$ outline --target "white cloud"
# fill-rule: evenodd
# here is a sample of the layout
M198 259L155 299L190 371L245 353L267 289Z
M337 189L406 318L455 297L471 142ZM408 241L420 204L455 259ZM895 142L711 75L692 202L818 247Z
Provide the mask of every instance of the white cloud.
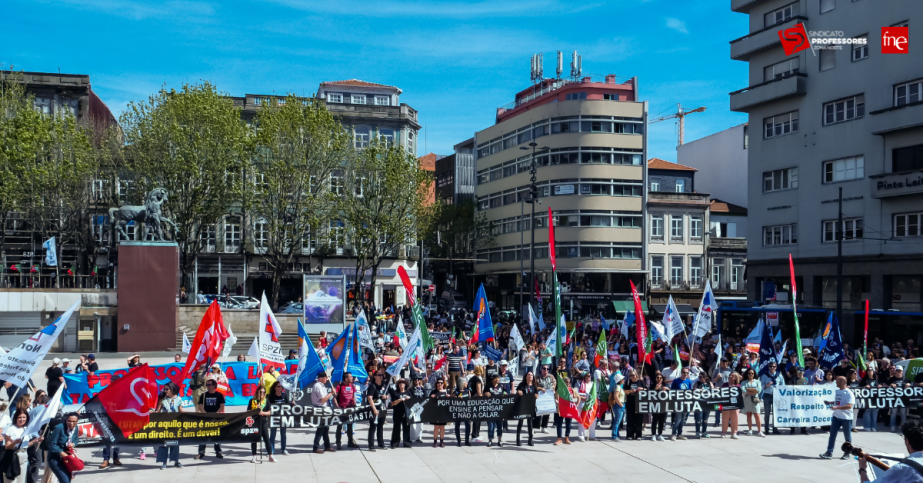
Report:
M669 28L677 31L684 34L688 34L689 32L686 26L685 22L676 18L666 18L666 26Z

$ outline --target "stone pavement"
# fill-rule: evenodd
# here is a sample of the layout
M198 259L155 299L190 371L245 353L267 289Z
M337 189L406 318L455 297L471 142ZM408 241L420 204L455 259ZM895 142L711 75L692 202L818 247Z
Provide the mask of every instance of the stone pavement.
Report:
M854 461L822 460L816 457L825 450L828 435L818 431L808 436L797 434L762 438L743 436L738 440L720 439L712 429L713 439L670 442L632 441L612 441L604 437L610 434L608 428L600 428L596 442L578 442L574 424L572 445L553 446L555 429L549 428L549 434L537 434L535 447L515 447L515 425L511 426L513 433L504 435L504 448L488 447L483 442L471 447L456 447L452 424L447 427L447 448L431 448L431 427L424 427L424 444L412 448L373 452L347 450L321 455L311 453L314 432L310 430L289 430L287 441L290 456L279 455L277 463L251 464L249 444L224 445L225 459L217 460L210 446L205 461L192 460L197 448L189 446L181 447L181 460L186 468L160 470L149 447L146 461L138 460L138 448L124 448L123 466L102 471L96 469L101 462L101 448L81 448L78 454L87 461L87 469L76 477L82 483L138 483L196 479L242 483L291 480L301 482L460 482L489 482L636 481L717 483L732 482L781 481L788 483L826 481L857 482ZM852 433L855 444L872 453L901 453L905 451L902 438L895 433ZM109 354L98 360L101 369L122 368L129 354ZM173 359L160 353L152 357L142 354L142 361L158 365ZM41 389L45 386L44 372L51 362L45 361L37 371L34 380ZM365 449L367 425L360 424L357 438ZM386 444L391 432L390 417L385 432ZM684 430L695 432L690 419ZM482 425L482 436L486 438L486 425ZM74 360L74 355L56 355ZM837 447L843 442L840 434Z

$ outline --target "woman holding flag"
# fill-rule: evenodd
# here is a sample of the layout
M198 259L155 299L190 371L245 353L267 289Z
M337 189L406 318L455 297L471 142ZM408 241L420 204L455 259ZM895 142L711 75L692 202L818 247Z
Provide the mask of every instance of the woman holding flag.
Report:
M29 414L24 410L18 409L12 418L13 424L3 431L3 436L5 453L0 463L4 482L14 482L19 483L24 480L27 473L27 452L29 448L40 443L43 439L42 437L32 438L25 431L29 421Z

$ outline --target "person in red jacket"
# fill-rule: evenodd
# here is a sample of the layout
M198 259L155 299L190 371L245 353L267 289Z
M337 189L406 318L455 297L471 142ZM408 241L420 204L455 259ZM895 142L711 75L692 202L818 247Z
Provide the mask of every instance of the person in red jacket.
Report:
M357 386L354 382L352 374L348 372L345 372L342 379L336 389L336 402L338 407L343 409L356 407L356 395L358 392ZM354 440L354 423L347 423L346 430L348 439L347 448L361 448ZM338 450L342 449L341 441L342 439L342 424L338 424L336 428L336 445Z

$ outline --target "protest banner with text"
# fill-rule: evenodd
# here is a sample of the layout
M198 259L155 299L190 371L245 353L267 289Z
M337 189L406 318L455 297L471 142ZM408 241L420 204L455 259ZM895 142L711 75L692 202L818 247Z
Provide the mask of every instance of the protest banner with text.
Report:
M121 437L119 432L108 431L105 426L110 421L94 422L83 416L78 423L78 446L111 444L149 446L164 444L196 444L254 442L259 441L260 435L259 411L232 413L150 413L150 422L140 430L127 437Z
M743 408L743 393L741 387L729 387L727 388L708 388L685 390L671 390L663 391L643 390L638 392L637 410L641 413L684 412L701 411L706 409L715 411L739 409Z
M833 412L827 403L833 401L835 396L835 386L828 385L816 386L777 386L773 388L773 422L778 428L786 427L790 428L799 427L830 426Z
M451 397L429 398L412 398L404 401L405 409L413 422L421 422L425 423L482 420L512 420L528 418L534 416L536 405L536 399L534 395L521 396L515 395L494 396L463 398Z
M314 407L295 404L271 404L271 414L269 418L269 424L271 428L298 428L331 426L369 421L375 416L370 405L365 405L353 408L346 408Z

